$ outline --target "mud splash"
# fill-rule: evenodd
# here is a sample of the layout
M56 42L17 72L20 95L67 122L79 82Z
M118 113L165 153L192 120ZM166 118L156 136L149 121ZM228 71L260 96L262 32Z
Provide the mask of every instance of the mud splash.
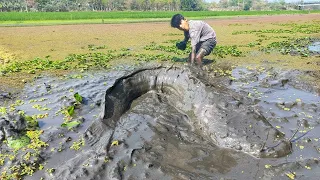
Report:
M206 84L196 77L196 74L189 70L184 68L174 67L169 68L163 67L152 69L143 69L121 78L117 80L111 88L107 90L102 107L103 107L99 125L92 124L93 131L89 129L87 133L90 145L101 136L97 133L106 131L104 130L96 130L95 127L102 127L105 125L112 128L116 126L118 120L130 107L132 101L144 94L151 91L155 93L155 95L159 102L167 102L171 107L182 110L189 122L193 121L195 127L203 132L204 139L207 139L222 147L238 149L257 157L266 156L263 152L263 146L269 145L266 141L274 142L281 133L272 127L259 112L255 111L254 107L249 108L251 102L244 102L234 93L225 89L209 88L210 84ZM287 149L282 152L275 151L271 156L280 157L289 154L289 144ZM243 125L240 121L244 121L251 124L252 129L248 128L247 124ZM240 108L238 104L246 104L247 109ZM267 134L269 134L269 138L263 139ZM95 133L95 137L91 136Z
M157 65L141 68L137 70L130 69L99 73L79 79L61 80L42 78L34 85L30 86L26 92L29 99L49 98L52 102L38 102L41 106L45 104L54 112L71 103L68 97L76 91L84 97L84 103L77 114L85 120L81 126L70 132L55 126L63 121L61 115L50 115L41 121L41 128L45 130L44 139L52 145L40 155L47 163L47 168L53 168L55 171L39 171L27 179L46 177L45 179L218 179L222 178L235 179L280 179L295 171L293 176L316 180L318 169L318 140L319 105L320 99L318 95L293 88L298 83L293 78L297 72L278 73L278 70L253 68L237 68L233 70L233 80L226 77L216 77L212 74L203 73L194 67L171 65ZM86 147L81 151L69 150L70 144L58 136L62 134L75 140L79 135L85 137ZM30 115L32 103L18 106ZM62 147L63 151L50 151L51 147ZM51 90L47 91L43 83L51 84Z

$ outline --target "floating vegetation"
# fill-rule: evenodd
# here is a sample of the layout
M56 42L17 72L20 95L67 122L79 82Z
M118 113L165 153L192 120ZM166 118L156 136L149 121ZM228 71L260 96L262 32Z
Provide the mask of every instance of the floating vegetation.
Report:
M91 51L94 51L100 49L105 49L108 47L106 45L98 46L94 45L90 44L92 45L88 45L88 49Z
M261 41L275 39L277 40L259 48L260 50L266 53L279 52L285 55L299 55L303 57L307 57L310 56L310 51L307 47L312 44L312 37L300 37L297 35L298 33L305 34L313 34L319 32L320 26L315 20L314 22L305 24L289 23L279 24L281 23L273 23L273 25L282 26L278 29L266 29L252 30L236 31L232 33L233 35L244 34L254 34L259 38L257 43L251 43L247 44L247 47L254 47L257 45L261 45ZM279 41L279 38L284 39L281 41ZM278 34L275 36L272 34ZM291 36L294 35L294 37Z
M259 50L269 53L273 51L278 51L283 54L298 55L302 56L303 57L307 57L311 54L310 53L308 49L308 45L312 43L311 38L310 37L306 37L302 38L298 38L286 40L278 42L273 42L269 44L265 47L263 47Z
M0 107L0 112L2 115L7 114L7 110L6 107Z
M187 44L187 49L184 51L178 49L175 45L167 46L162 45L158 45L154 42L149 45L145 46L144 49L149 50L157 50L166 52L170 52L175 54L178 55L182 55L190 53L191 51L190 45Z
M81 122L77 120L73 121L63 122L61 125L61 127L65 127L69 129L69 130L78 126L82 123Z
M176 55L189 55L187 54L191 53L191 48L189 44L187 44L187 46L186 50L183 51L178 49L177 48L175 45L167 46L162 45L158 45L154 42L149 45L145 46L144 49L148 50L152 50L168 52L173 53ZM243 52L239 50L237 46L235 45L231 46L216 46L213 51L212 54L218 57L223 58L229 55L232 56L236 57L243 56Z
M76 108L80 108L80 106L83 101L83 97L77 92L73 95L75 102L73 102L73 104L66 107L62 110L62 113L66 116L64 117L64 121L61 125L61 127L65 127L69 129L67 130L70 130L74 128L79 126L83 121L83 118L81 117L76 118L78 119L73 120Z
M83 146L85 146L85 141L83 137L81 137L78 141L74 141L71 147L69 148L75 150L76 151L81 150L79 149Z
M137 61L151 61L156 60L163 61L172 60L173 56L166 54L150 54L136 53L138 54L131 53L128 49L124 49L119 52L111 50L105 53L101 52L88 53L82 54L71 54L67 56L64 60L58 60L54 61L49 59L49 57L44 59L38 58L32 60L20 62L15 62L5 66L0 69L3 75L11 73L22 72L26 72L34 74L38 71L49 70L78 70L76 69L84 70L95 69L99 68L106 69L110 68L110 61L116 59L133 57Z
M175 58L171 55L163 54L135 54L134 56L134 60L139 61L147 61L145 62L152 61L167 61L172 60Z
M112 140L111 146L118 146L119 145L119 141L118 140L114 140L113 142Z
M277 24L275 25L284 26L289 28L291 29L274 29L250 30L240 31L236 31L232 33L233 35L244 34L263 33L271 33L275 34L284 33L292 34L297 33L308 34L319 33L319 29L320 27L319 23L298 24L294 23L289 23L285 24Z
M27 120L27 125L26 129L29 130L35 130L39 128L39 124L36 117L32 116L25 115L25 117L24 115L26 122ZM41 119L40 117L39 119Z
M30 138L28 136L24 135L25 136L22 136L18 138L11 138L7 139L7 143L9 147L15 150L18 150L22 148L23 147L27 146L30 142Z
M45 141L40 140L40 136L43 132L43 130L36 130L34 131L28 131L20 137L15 139L10 139L6 140L8 147L12 148L15 151L3 151L0 155L0 166L4 165L4 162L11 161L11 162L16 161L15 165L10 166L8 169L4 168L0 175L1 179L5 180L18 179L22 179L23 176L27 175L32 176L35 171L39 169L44 168L40 161L40 153L42 149L47 147L48 145ZM17 154L24 154L25 155L19 156Z
M74 97L78 104L79 102L81 104L83 100L82 96L81 96L78 92L74 94Z
M212 53L216 56L222 58L227 57L225 56L230 55L236 57L244 56L242 51L240 51L236 45L232 45L234 46L216 46L213 51Z

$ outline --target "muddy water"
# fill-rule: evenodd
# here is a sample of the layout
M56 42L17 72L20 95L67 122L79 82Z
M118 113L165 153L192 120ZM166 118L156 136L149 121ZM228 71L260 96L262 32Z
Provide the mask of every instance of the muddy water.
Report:
M282 170L292 171L297 173L299 178L304 179L312 178L313 179L318 179L320 175L317 171L319 170L318 162L319 158L319 135L320 129L319 125L320 121L320 98L318 93L309 93L314 89L298 79L299 75L302 75L302 72L276 70L272 68L268 69L260 68L261 69L255 68L251 69L245 68L238 68L233 71L233 75L236 79L231 88L253 99L259 100L256 103L259 108L259 110L270 123L284 134L285 138L292 142L292 153L287 155L283 164L277 162L277 166L275 169L279 168ZM276 161L281 161L281 159L277 159Z
M297 89L296 72L284 72L272 69L246 68L233 69L234 80L229 82L228 77L217 78L210 74L202 73L197 68L180 65L170 65L142 67L137 70L129 69L122 69L101 73L91 73L83 75L71 75L63 79L57 79L44 77L27 87L22 97L26 103L18 107L27 114L44 113L32 107L36 104L49 108L48 117L40 120L41 128L45 130L43 138L52 144L42 155L46 163L46 168L55 168L54 174L42 170L25 179L45 177L45 179L234 179L282 179L287 178L286 174L295 172L297 179L318 179L319 139L319 95ZM63 122L63 115L58 111L72 102L72 95L78 91L84 99L84 103L76 111L76 117L83 117L85 123L71 132L58 126ZM76 140L83 135L87 145L78 152L68 148L72 145L63 138L68 137ZM62 146L63 151L56 152L49 149ZM33 99L39 100L36 102L29 102Z

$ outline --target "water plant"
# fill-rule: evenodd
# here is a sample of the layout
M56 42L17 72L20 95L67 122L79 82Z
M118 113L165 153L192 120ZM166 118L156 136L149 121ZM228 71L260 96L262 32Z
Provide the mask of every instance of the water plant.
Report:
M77 140L79 141L74 141L71 147L69 148L75 150L76 151L80 150L81 147L85 145L85 141L83 137L81 137Z
M75 101L72 105L65 107L65 109L63 111L64 116L65 114L64 121L61 125L61 127L65 127L69 129L70 130L76 127L82 123L80 120L73 120L73 116L75 113L75 109L80 107L79 106L83 101L83 97L82 97L78 92L74 93L73 97ZM78 118L82 119L81 117Z
M7 143L9 147L15 150L18 150L22 148L23 147L27 146L30 142L30 138L28 136L24 135L23 136L15 138L11 137L12 138L7 139Z
M299 55L303 57L308 57L310 53L307 47L307 46L311 44L311 38L309 37L303 37L301 38L294 38L282 41L274 42L273 42L269 44L265 47L260 48L260 50L264 52L269 53L273 51L278 51L283 54Z
M236 45L232 45L234 46L216 46L213 52L212 53L216 56L222 58L227 57L225 56L230 55L236 57L243 56L243 52L238 49Z

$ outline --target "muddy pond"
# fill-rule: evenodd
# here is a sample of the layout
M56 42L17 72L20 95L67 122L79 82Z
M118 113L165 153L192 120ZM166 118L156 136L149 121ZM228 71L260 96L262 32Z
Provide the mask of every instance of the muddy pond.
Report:
M1 100L7 110L1 117L1 138L18 137L26 125L25 115L38 115L39 126L42 131L40 139L48 144L30 158L25 158L25 154L29 151L22 148L15 152L16 159L5 158L1 171L11 172L24 171L21 166L36 165L32 174L25 173L24 179L93 179L249 179L319 179L320 175L319 155L320 151L319 137L320 133L320 97L316 88L298 80L300 71L287 71L275 68L257 67L236 67L230 72L230 76L221 76L215 71L207 72L188 65L165 63L167 64L152 64L136 67L121 66L105 72L89 72L78 74L72 74L59 78L42 76L26 86L15 100L19 98L20 102L10 109L10 94L2 93ZM6 143L1 143L2 154L12 152ZM8 169L15 165L21 170ZM18 123L11 123L14 119Z

